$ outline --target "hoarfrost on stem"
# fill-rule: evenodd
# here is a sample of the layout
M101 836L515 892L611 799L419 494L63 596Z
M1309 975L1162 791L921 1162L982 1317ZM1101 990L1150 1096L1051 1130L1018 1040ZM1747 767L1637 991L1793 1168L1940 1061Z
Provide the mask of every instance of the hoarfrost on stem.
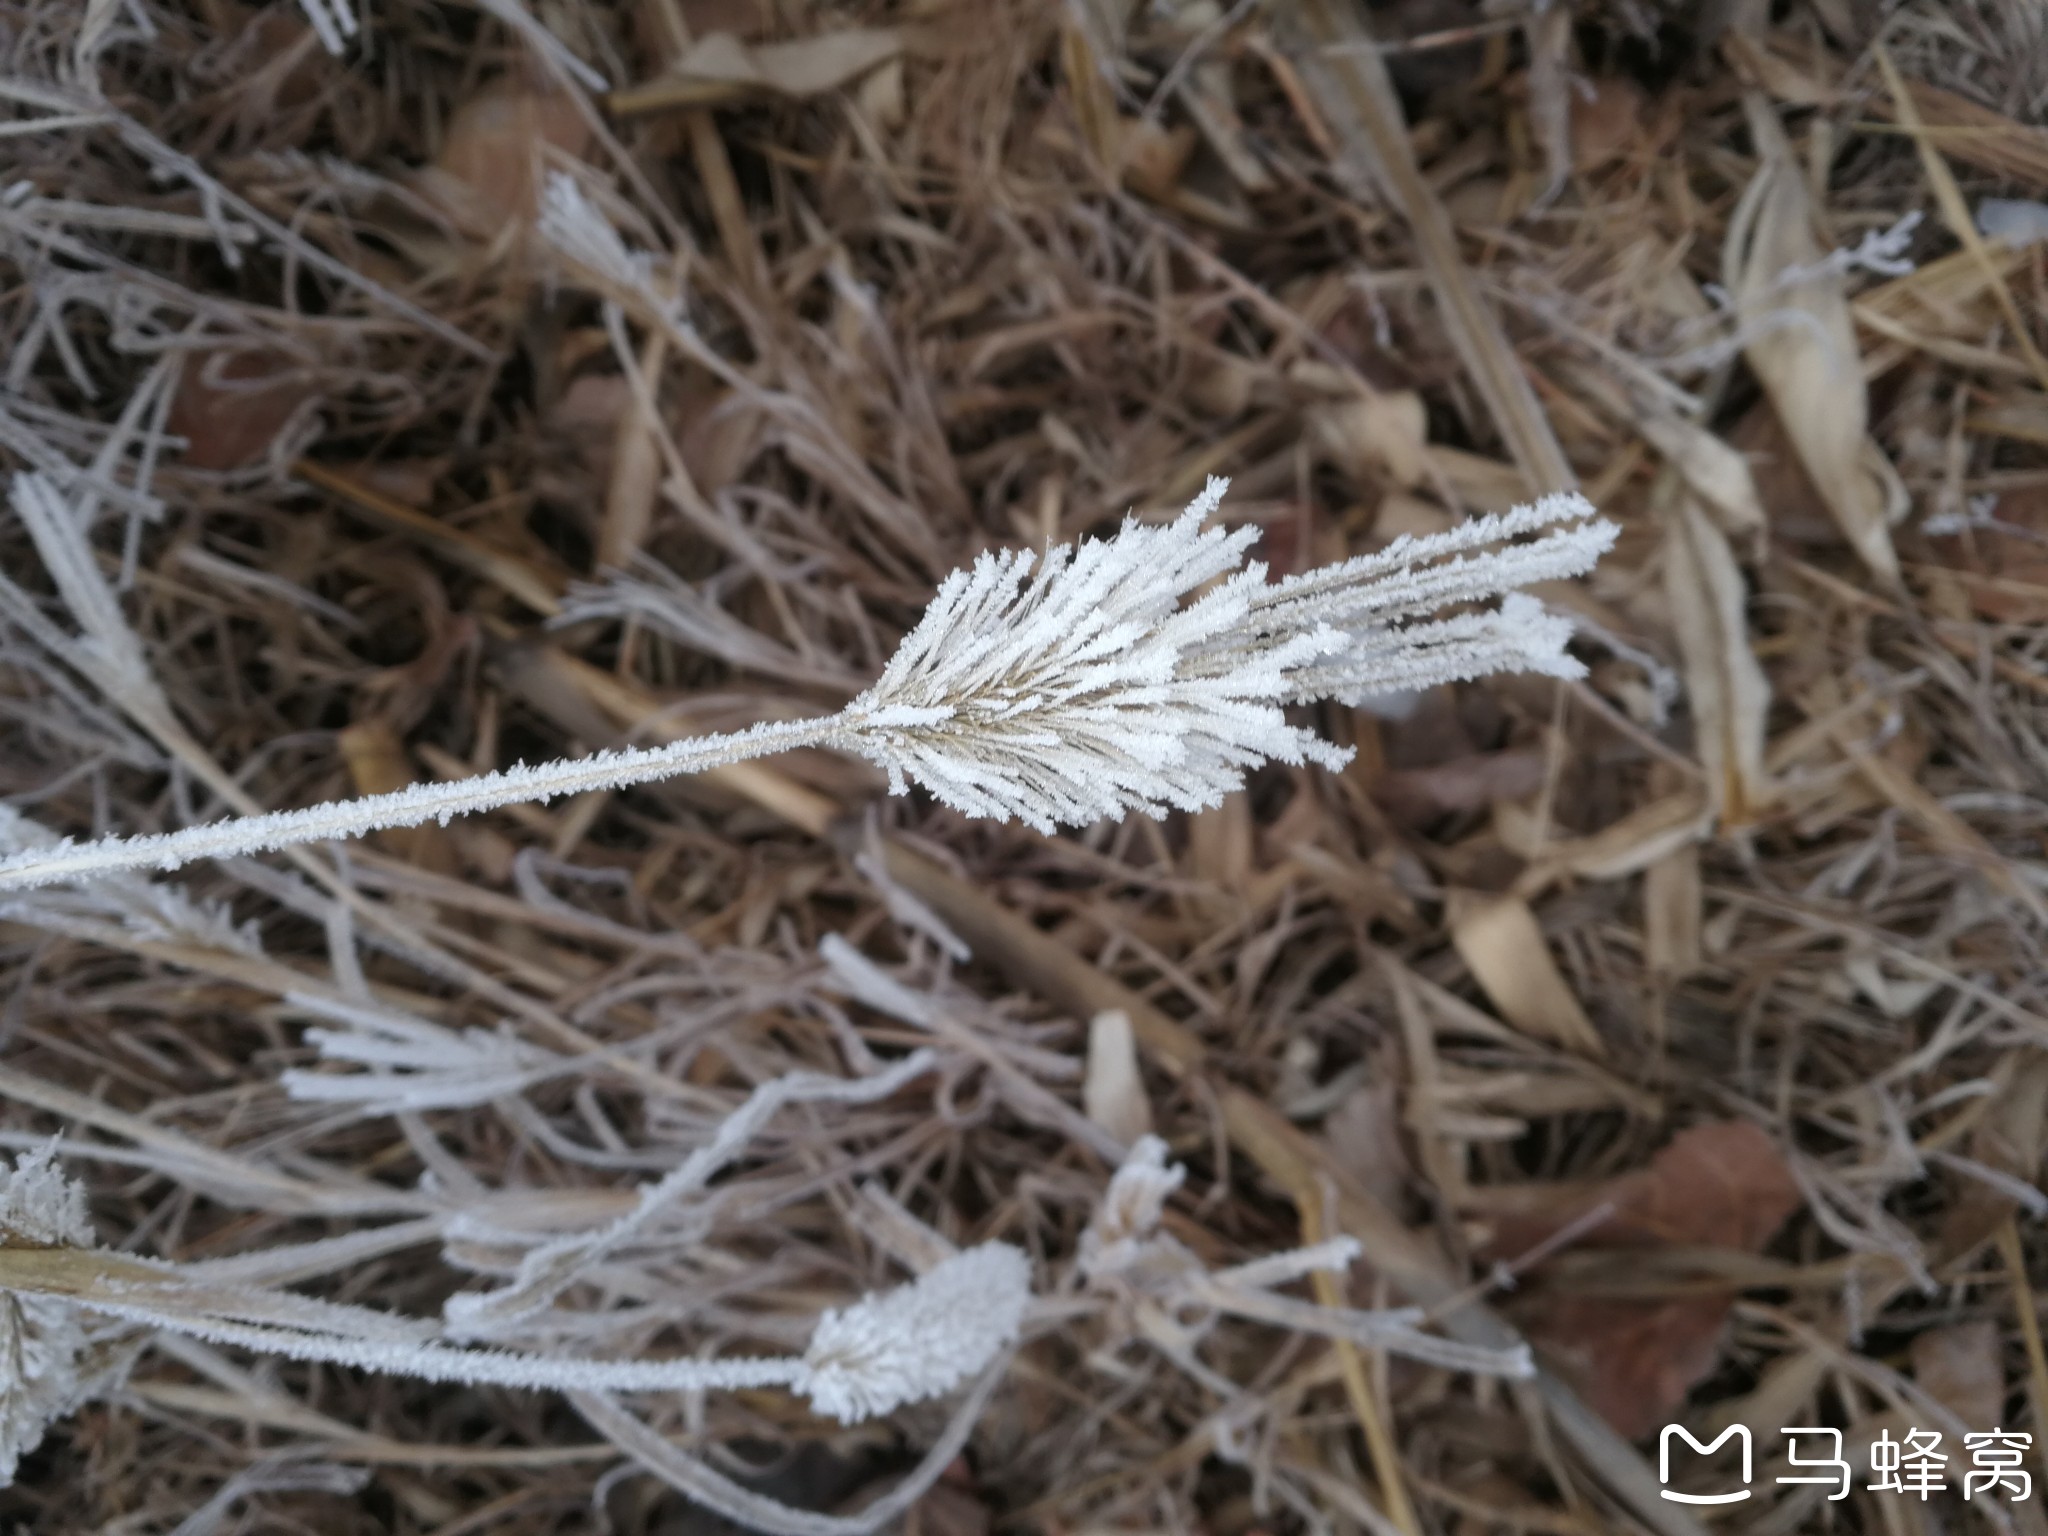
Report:
M1350 754L1285 719L1285 705L1361 698L1516 669L1574 678L1584 670L1566 649L1572 625L1518 588L1589 571L1617 535L1582 496L1562 495L1269 584L1264 565L1243 559L1257 530L1204 529L1227 484L1215 477L1181 516L1160 526L1129 518L1114 537L1053 548L1039 560L1026 550L989 553L949 577L875 683L835 716L510 769L464 780L146 836L30 850L0 859L0 891L146 865L159 868L438 820L506 804L643 783L808 746L830 746L875 760L899 793L913 780L959 811L1051 829L1125 814L1212 807L1265 762L1342 766ZM1437 616L1445 607L1499 601L1498 607Z
M120 1370L121 1354L109 1352L78 1308L60 1297L0 1291L0 1359L8 1367L0 1376L0 1489L11 1485L20 1457L36 1449L49 1425L108 1388ZM54 1162L54 1142L21 1155L10 1170L0 1163L0 1242L39 1246L89 1245L93 1240L82 1188L66 1178Z

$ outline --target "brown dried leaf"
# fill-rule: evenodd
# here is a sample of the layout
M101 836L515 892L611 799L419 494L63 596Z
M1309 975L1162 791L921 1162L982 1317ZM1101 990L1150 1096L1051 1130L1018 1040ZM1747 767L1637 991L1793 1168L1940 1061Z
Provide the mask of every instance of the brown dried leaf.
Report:
M1386 1209L1400 1211L1411 1168L1401 1133L1401 1114L1395 1086L1398 1074L1392 1070L1370 1072L1365 1082L1352 1090L1324 1120L1323 1133L1333 1160L1366 1187Z
M1570 136L1572 164L1583 175L1644 151L1648 97L1637 83L1624 77L1608 77L1587 81L1582 89L1570 91Z
M1552 1369L1571 1383L1593 1410L1627 1439L1640 1439L1668 1421L1694 1385L1712 1372L1721 1355L1732 1301L1725 1297L1642 1302L1591 1295L1560 1295L1547 1299L1538 1322L1525 1322L1525 1331Z
M184 462L194 468L217 471L246 467L262 459L280 434L318 392L312 372L274 348L216 352L186 362L166 420L166 431L185 440Z
M1770 108L1752 99L1749 115L1761 151L1759 168L1731 216L1723 254L1724 278L1746 339L1745 354L1842 533L1870 569L1889 586L1899 583L1899 568L1889 525L1904 511L1904 493L1895 471L1867 435L1868 405L1856 335L1841 275L1822 264L1827 253L1815 236L1806 178Z
M1499 801L1523 799L1540 789L1549 765L1543 748L1531 746L1495 752L1461 754L1425 768L1391 769L1380 774L1372 783L1373 795L1395 819L1416 827L1445 814L1486 809Z
M1455 890L1449 893L1447 917L1454 946L1499 1012L1522 1033L1591 1056L1604 1055L1604 1046L1555 961L1532 909L1521 898Z
M1329 402L1314 408L1309 415L1309 428L1327 459L1356 481L1378 473L1404 489L1422 482L1428 469L1427 410L1419 394L1403 389Z
M1579 1246L1596 1248L1717 1247L1758 1253L1802 1202L1800 1191L1770 1135L1745 1122L1708 1122L1685 1129L1641 1171L1562 1192L1534 1190L1519 1210L1510 1209L1498 1222L1484 1256L1512 1262L1584 1223L1589 1229L1574 1239ZM1532 1342L1606 1420L1624 1435L1637 1438L1670 1419L1694 1384L1715 1368L1732 1296L1723 1292L1650 1302L1537 1289L1519 1318Z
M1946 566L1967 576L1963 584L1969 605L1979 617L1998 623L2026 625L2048 622L2048 489L2026 487L2000 494L1992 514L1999 526L1974 526L1959 535L1932 540L1932 551Z
M497 237L509 224L531 222L538 205L543 151L551 147L573 157L581 157L589 141L589 128L566 92L537 90L501 82L468 99L454 113L432 170L423 178L427 189L466 232L483 241Z

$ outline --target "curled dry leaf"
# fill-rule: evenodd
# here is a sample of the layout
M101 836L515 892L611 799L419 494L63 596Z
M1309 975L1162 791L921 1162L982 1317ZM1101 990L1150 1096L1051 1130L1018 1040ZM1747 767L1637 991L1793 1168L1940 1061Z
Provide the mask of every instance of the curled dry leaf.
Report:
M1667 520L1663 568L1666 595L1682 659L1700 761L1705 770L1710 801L1722 825L1745 825L1774 797L1763 755L1771 688L1748 642L1745 584L1727 538L1691 494L1680 494Z
M1418 393L1402 390L1353 397L1320 405L1310 414L1309 426L1324 456L1355 481L1377 474L1406 489L1421 483L1427 471L1427 409Z
M1483 1256L1510 1263L1569 1235L1577 1247L1623 1250L1712 1247L1759 1253L1803 1200L1790 1171L1769 1134L1746 1122L1709 1122L1685 1129L1641 1171L1564 1192L1531 1190L1528 1199L1501 1216ZM1689 1391L1717 1365L1733 1292L1700 1291L1669 1299L1642 1300L1541 1285L1541 1269L1518 1318L1531 1342L1615 1429L1637 1439L1673 1417ZM1613 1272L1626 1274L1618 1258Z
M1652 408L1641 411L1638 425L1643 437L1667 459L1710 510L1721 527L1731 535L1762 534L1767 524L1755 477L1746 455L1715 434L1668 411Z
M279 437L318 394L312 371L275 348L261 348L213 352L185 362L166 420L166 431L185 440L183 462L193 468L215 471L243 468L261 461Z
M1768 107L1752 103L1751 126L1762 149L1758 170L1731 216L1723 254L1724 281L1733 298L1749 361L1837 525L1867 566L1889 586L1901 579L1889 526L1904 510L1904 492L1896 472L1867 434L1868 404L1857 341L1841 274L1824 263L1827 253L1816 238L1805 176Z
M589 128L568 94L502 83L487 88L465 101L452 116L434 166L422 175L426 190L470 236L485 242L495 238L511 223L530 224L538 210L545 153L549 148L579 158L588 144Z
M1449 896L1448 919L1454 946L1494 1005L1521 1033L1585 1055L1598 1056L1605 1052L1598 1035L1552 955L1532 909L1520 897L1455 890Z

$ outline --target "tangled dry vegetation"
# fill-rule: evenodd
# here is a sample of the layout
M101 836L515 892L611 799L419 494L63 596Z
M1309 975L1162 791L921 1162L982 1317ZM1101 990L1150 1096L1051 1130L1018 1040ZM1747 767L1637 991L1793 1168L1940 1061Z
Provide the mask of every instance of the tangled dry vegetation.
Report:
M958 1394L846 1427L769 1388L708 1396L425 1384L92 1317L90 1396L22 1458L0 1519L35 1532L694 1532L709 1504L802 1536L1040 1530L1698 1533L1643 1449L1660 1424L1757 1426L1763 1452L1744 1530L2045 1529L2038 1500L1994 1516L1775 1483L1778 1425L1839 1426L1857 1466L1883 1432L2042 1427L2048 1380L2036 1317L2047 1063L2048 332L2042 326L2048 38L2025 0L1517 4L710 0L0 1L8 169L0 196L0 468L44 477L0 529L0 846L191 822L836 710L867 685L948 569L1184 503L1220 472L1282 575L1576 484L1624 529L1594 578L1542 593L1577 619L1587 679L1510 678L1304 716L1357 755L1344 769L1270 767L1217 811L1054 836L963 818L828 751L273 856L6 895L0 906L3 1143L85 1180L90 1210L10 1226L1 1249L15 1438L74 1288L146 1284L130 1255L310 1319L326 1303L468 1322L471 1338L606 1361L801 1352L821 1314L988 1244L1027 1254L1034 1297L1015 1348ZM543 230L548 177L568 176L640 264ZM516 1317L474 1301L564 1251L577 1257ZM665 1204L634 1199L714 1141L721 1158ZM768 1088L889 1075L869 1092Z

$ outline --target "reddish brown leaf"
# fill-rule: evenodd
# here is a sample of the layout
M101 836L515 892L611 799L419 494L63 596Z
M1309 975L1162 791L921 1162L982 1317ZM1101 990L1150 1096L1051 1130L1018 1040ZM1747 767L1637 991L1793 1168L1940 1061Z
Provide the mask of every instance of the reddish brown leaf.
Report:
M187 362L165 423L168 432L185 440L184 462L195 468L215 471L244 467L261 459L292 418L317 391L310 371L273 348L215 352Z
M1571 1382L1590 1407L1625 1437L1639 1440L1670 1420L1693 1386L1713 1370L1721 1355L1732 1297L1693 1297L1657 1302L1562 1294L1546 1298L1539 1322L1525 1321L1525 1332L1554 1370Z
M1648 98L1640 86L1625 77L1610 77L1589 81L1583 89L1569 93L1570 148L1573 165L1582 173L1592 172L1633 155L1642 155L1653 146L1646 144Z
M1612 1247L1700 1246L1759 1251L1801 1202L1799 1191L1775 1145L1763 1130L1744 1122L1708 1122L1681 1131L1644 1169L1602 1182L1561 1191L1536 1191L1528 1203L1499 1222L1488 1248L1490 1256L1508 1260L1537 1248L1607 1205L1612 1213L1574 1241L1579 1246Z
M1749 1123L1716 1121L1684 1130L1641 1171L1563 1192L1541 1191L1499 1220L1485 1256L1512 1262L1584 1226L1572 1239L1577 1246L1617 1249L1716 1247L1759 1252L1802 1201L1797 1184L1769 1135ZM1645 1301L1544 1289L1539 1266L1529 1301L1517 1311L1528 1338L1619 1432L1637 1438L1669 1420L1691 1388L1717 1364L1732 1292Z

